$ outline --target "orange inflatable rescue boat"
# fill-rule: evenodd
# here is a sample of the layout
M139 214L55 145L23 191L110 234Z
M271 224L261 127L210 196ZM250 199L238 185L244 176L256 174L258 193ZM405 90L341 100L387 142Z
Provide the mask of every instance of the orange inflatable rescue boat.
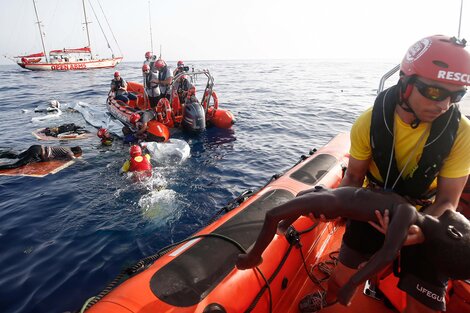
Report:
M171 85L170 101L164 98L159 100L155 109L157 125L152 126L149 132L158 137L165 137L169 133L171 128L180 127L192 131L202 131L208 126L214 126L220 128L229 128L235 123L235 119L232 113L219 107L219 100L217 95L213 88L214 80L212 76L208 70L198 70L189 72L183 72L175 76ZM107 101L107 108L111 115L125 124L129 124L130 115L135 112L140 112L151 109L149 102L145 93L144 86L136 82L127 82L127 91L132 93L137 96L137 100L130 100L127 104L110 96ZM190 85L196 81L199 76L204 76L207 80L199 101L196 95L196 89L194 86L188 90L182 90L183 80Z
M230 203L218 213L226 213L190 238L165 248L125 270L97 296L89 299L81 309L91 313L128 313L183 312L218 313L259 312L298 312L298 303L306 294L325 290L326 282L336 263L344 228L338 221L320 222L302 216L294 223L288 236L276 236L263 254L263 263L253 270L238 270L235 266L237 255L253 245L261 229L266 211L291 199L299 192L319 185L334 188L339 185L348 162L349 134L340 134L318 151L312 150L309 156L303 156L296 165L282 174L274 175L270 181L258 191L244 193ZM380 313L399 312L393 305L401 309L403 305L403 298L391 279L387 278L378 286L387 294L392 293L390 301L378 300L364 294L376 295L367 288L363 294L358 292L349 308L336 304L321 310L326 313L341 312Z

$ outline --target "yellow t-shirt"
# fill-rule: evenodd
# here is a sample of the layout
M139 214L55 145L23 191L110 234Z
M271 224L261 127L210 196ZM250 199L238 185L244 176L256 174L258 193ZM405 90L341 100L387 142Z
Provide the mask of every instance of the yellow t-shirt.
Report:
M430 129L430 123L421 122L415 130L408 124L406 124L395 112L395 156L397 163L398 170L401 172L404 167L403 177L407 177L416 166L421 156L424 145L429 135ZM438 175L447 178L456 178L466 176L470 174L470 121L463 115L462 115L454 144ZM370 131L372 112L372 107L362 113L352 126L350 135L351 141L350 155L358 160L366 160L372 158L372 152L370 144ZM374 177L383 183L384 181L373 159L369 166L369 170ZM438 184L436 179L431 186L431 190ZM388 182L390 188L394 182ZM424 138L420 139L424 132Z

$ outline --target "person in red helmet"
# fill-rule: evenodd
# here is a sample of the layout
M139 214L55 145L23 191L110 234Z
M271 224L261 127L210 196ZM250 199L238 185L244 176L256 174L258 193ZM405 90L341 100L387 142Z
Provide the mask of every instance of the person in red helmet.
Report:
M160 93L160 90L158 86L158 77L155 73L150 70L150 66L146 64L145 63L142 67L144 87L146 95L148 98L151 108L155 108L157 105Z
M97 132L97 135L101 140L102 145L111 146L114 139L106 128L100 128Z
M148 65L150 67L151 71L154 71L154 65L156 58L156 57L151 51L147 51L145 54L145 59L143 63L143 65Z
M177 75L184 72L188 70L187 67L185 70L185 67L184 62L180 60L180 61L177 62L177 68L175 69L173 73L173 77L177 78L176 77Z
M397 84L385 90L378 95L373 106L360 115L351 128L351 143L349 165L340 186L347 186L376 188L393 191L404 197L424 214L438 217L448 210L455 211L470 170L470 121L460 113L457 104L466 93L466 86L470 85L470 55L465 48L465 41L441 35L436 35L422 39L409 48L401 64L399 80ZM406 292L406 313L418 312L422 313L444 311L446 287L448 278L433 267L423 255L423 234L419 227L412 227L400 253L399 263L400 267L398 288ZM338 291L357 271L359 265L367 261L382 246L388 222L386 218L382 225L348 220L339 255L339 263L329 280L327 293L306 296L299 304L300 312L315 312L336 301Z
M159 99L164 98L168 98L166 99L170 100L170 94L171 92L170 87L172 83L173 79L173 75L170 69L167 65L165 61L161 59L159 59L155 62L154 67L158 72L158 78L157 83L159 87L160 90L160 94Z
M177 79L173 86L177 91L180 103L183 105L188 101L188 92L191 88L195 88L193 84L189 81L189 77L186 75L179 75ZM189 95L189 99L193 101L190 102L198 102L194 91L194 94Z
M142 148L138 145L132 145L130 148L130 159L125 162L122 167L120 171L121 173L132 172L144 172L151 176L152 166L150 162L150 155L148 154L142 155Z
M154 136L148 133L148 123L156 117L156 112L153 110L148 110L143 112L131 114L129 121L135 127L134 136L140 140L153 141L157 141L160 139L152 137Z
M114 73L114 77L111 82L111 86L110 95L114 95L114 99L122 101L127 104L129 100L136 100L137 98L134 94L127 92L127 82L121 77L120 72L117 71Z

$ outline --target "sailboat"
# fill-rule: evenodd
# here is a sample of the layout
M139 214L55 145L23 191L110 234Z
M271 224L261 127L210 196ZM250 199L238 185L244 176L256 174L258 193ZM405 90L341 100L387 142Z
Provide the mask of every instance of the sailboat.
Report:
M88 24L90 23L87 18L86 6L84 0L82 1L87 37L87 46L78 48L67 48L56 50L51 50L47 55L45 46L44 35L38 13L35 0L32 0L41 40L43 52L26 55L22 55L14 57L17 64L21 67L29 70L40 71L66 71L105 68L113 68L122 61L123 57L121 56L115 57L113 53L112 58L96 58L92 52ZM105 34L104 36L110 48L110 45Z

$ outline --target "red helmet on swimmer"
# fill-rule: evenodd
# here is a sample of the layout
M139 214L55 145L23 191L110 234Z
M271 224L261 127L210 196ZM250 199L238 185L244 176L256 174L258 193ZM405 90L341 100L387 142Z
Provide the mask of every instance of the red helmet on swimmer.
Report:
M409 48L401 63L400 70L402 75L409 77L416 75L425 78L446 83L462 86L470 85L470 55L465 49L466 42L465 39L460 40L454 37L450 37L442 35L435 35L421 39Z
M142 67L142 71L145 72L150 70L150 66L148 64L144 64Z
M108 136L109 134L107 129L105 128L100 128L97 133L97 136L100 138L104 138Z
M132 145L130 148L130 156L132 157L141 156L142 154L142 150L140 146L138 145Z
M130 123L135 124L139 121L141 117L140 114L136 113L132 113L129 119Z
M145 53L145 58L148 59L150 59L152 56L152 52L148 51Z

